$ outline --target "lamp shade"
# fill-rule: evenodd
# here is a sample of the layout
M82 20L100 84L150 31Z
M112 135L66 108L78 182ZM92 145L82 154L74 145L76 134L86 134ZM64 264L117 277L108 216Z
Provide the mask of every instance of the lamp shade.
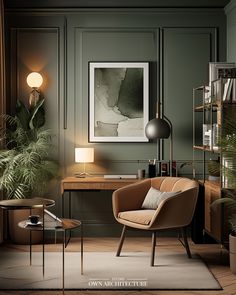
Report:
M94 162L94 148L75 148L75 162L80 163L90 163Z
M145 133L148 139L160 139L167 138L170 136L171 132L171 128L167 121L163 119L159 118L154 118L148 122L145 128Z
M42 74L40 74L36 72L34 72L30 73L27 77L27 83L30 87L34 88L38 88L42 85L43 81L43 79L41 75Z

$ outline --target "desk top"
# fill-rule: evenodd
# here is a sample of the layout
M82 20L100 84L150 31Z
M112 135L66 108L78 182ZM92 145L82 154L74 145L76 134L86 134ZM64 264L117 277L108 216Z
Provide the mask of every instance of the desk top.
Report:
M4 200L0 201L0 207L4 209L28 209L42 207L50 207L55 205L55 201L50 199L38 198L31 198L29 199L14 199Z
M67 177L61 180L61 193L63 194L64 191L69 190L67 191L78 190L115 190L129 184L131 184L142 180L138 179L118 179L120 178L114 179L106 179L103 177L87 177L83 178L71 177Z

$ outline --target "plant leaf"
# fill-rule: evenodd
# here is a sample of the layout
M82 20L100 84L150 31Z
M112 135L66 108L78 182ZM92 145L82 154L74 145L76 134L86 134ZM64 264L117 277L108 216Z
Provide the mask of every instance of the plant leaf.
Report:
M45 123L45 112L43 107L44 101L44 99L38 101L31 114L31 118L29 122L29 126L31 129L38 128L42 127Z
M19 100L17 100L16 105L16 116L18 119L22 127L25 131L29 129L29 126L30 114L28 110L24 104Z

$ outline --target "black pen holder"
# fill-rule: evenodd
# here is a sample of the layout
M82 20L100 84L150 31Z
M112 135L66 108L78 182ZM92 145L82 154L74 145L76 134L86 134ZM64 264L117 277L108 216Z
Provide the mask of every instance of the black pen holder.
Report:
M149 164L148 167L148 172L149 178L156 177L156 165L154 164Z

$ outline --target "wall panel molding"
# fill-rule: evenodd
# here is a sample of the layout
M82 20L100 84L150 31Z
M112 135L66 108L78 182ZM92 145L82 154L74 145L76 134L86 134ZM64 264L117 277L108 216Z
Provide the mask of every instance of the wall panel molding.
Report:
M231 13L236 7L236 0L231 0L225 7L224 9L226 14L227 15Z

